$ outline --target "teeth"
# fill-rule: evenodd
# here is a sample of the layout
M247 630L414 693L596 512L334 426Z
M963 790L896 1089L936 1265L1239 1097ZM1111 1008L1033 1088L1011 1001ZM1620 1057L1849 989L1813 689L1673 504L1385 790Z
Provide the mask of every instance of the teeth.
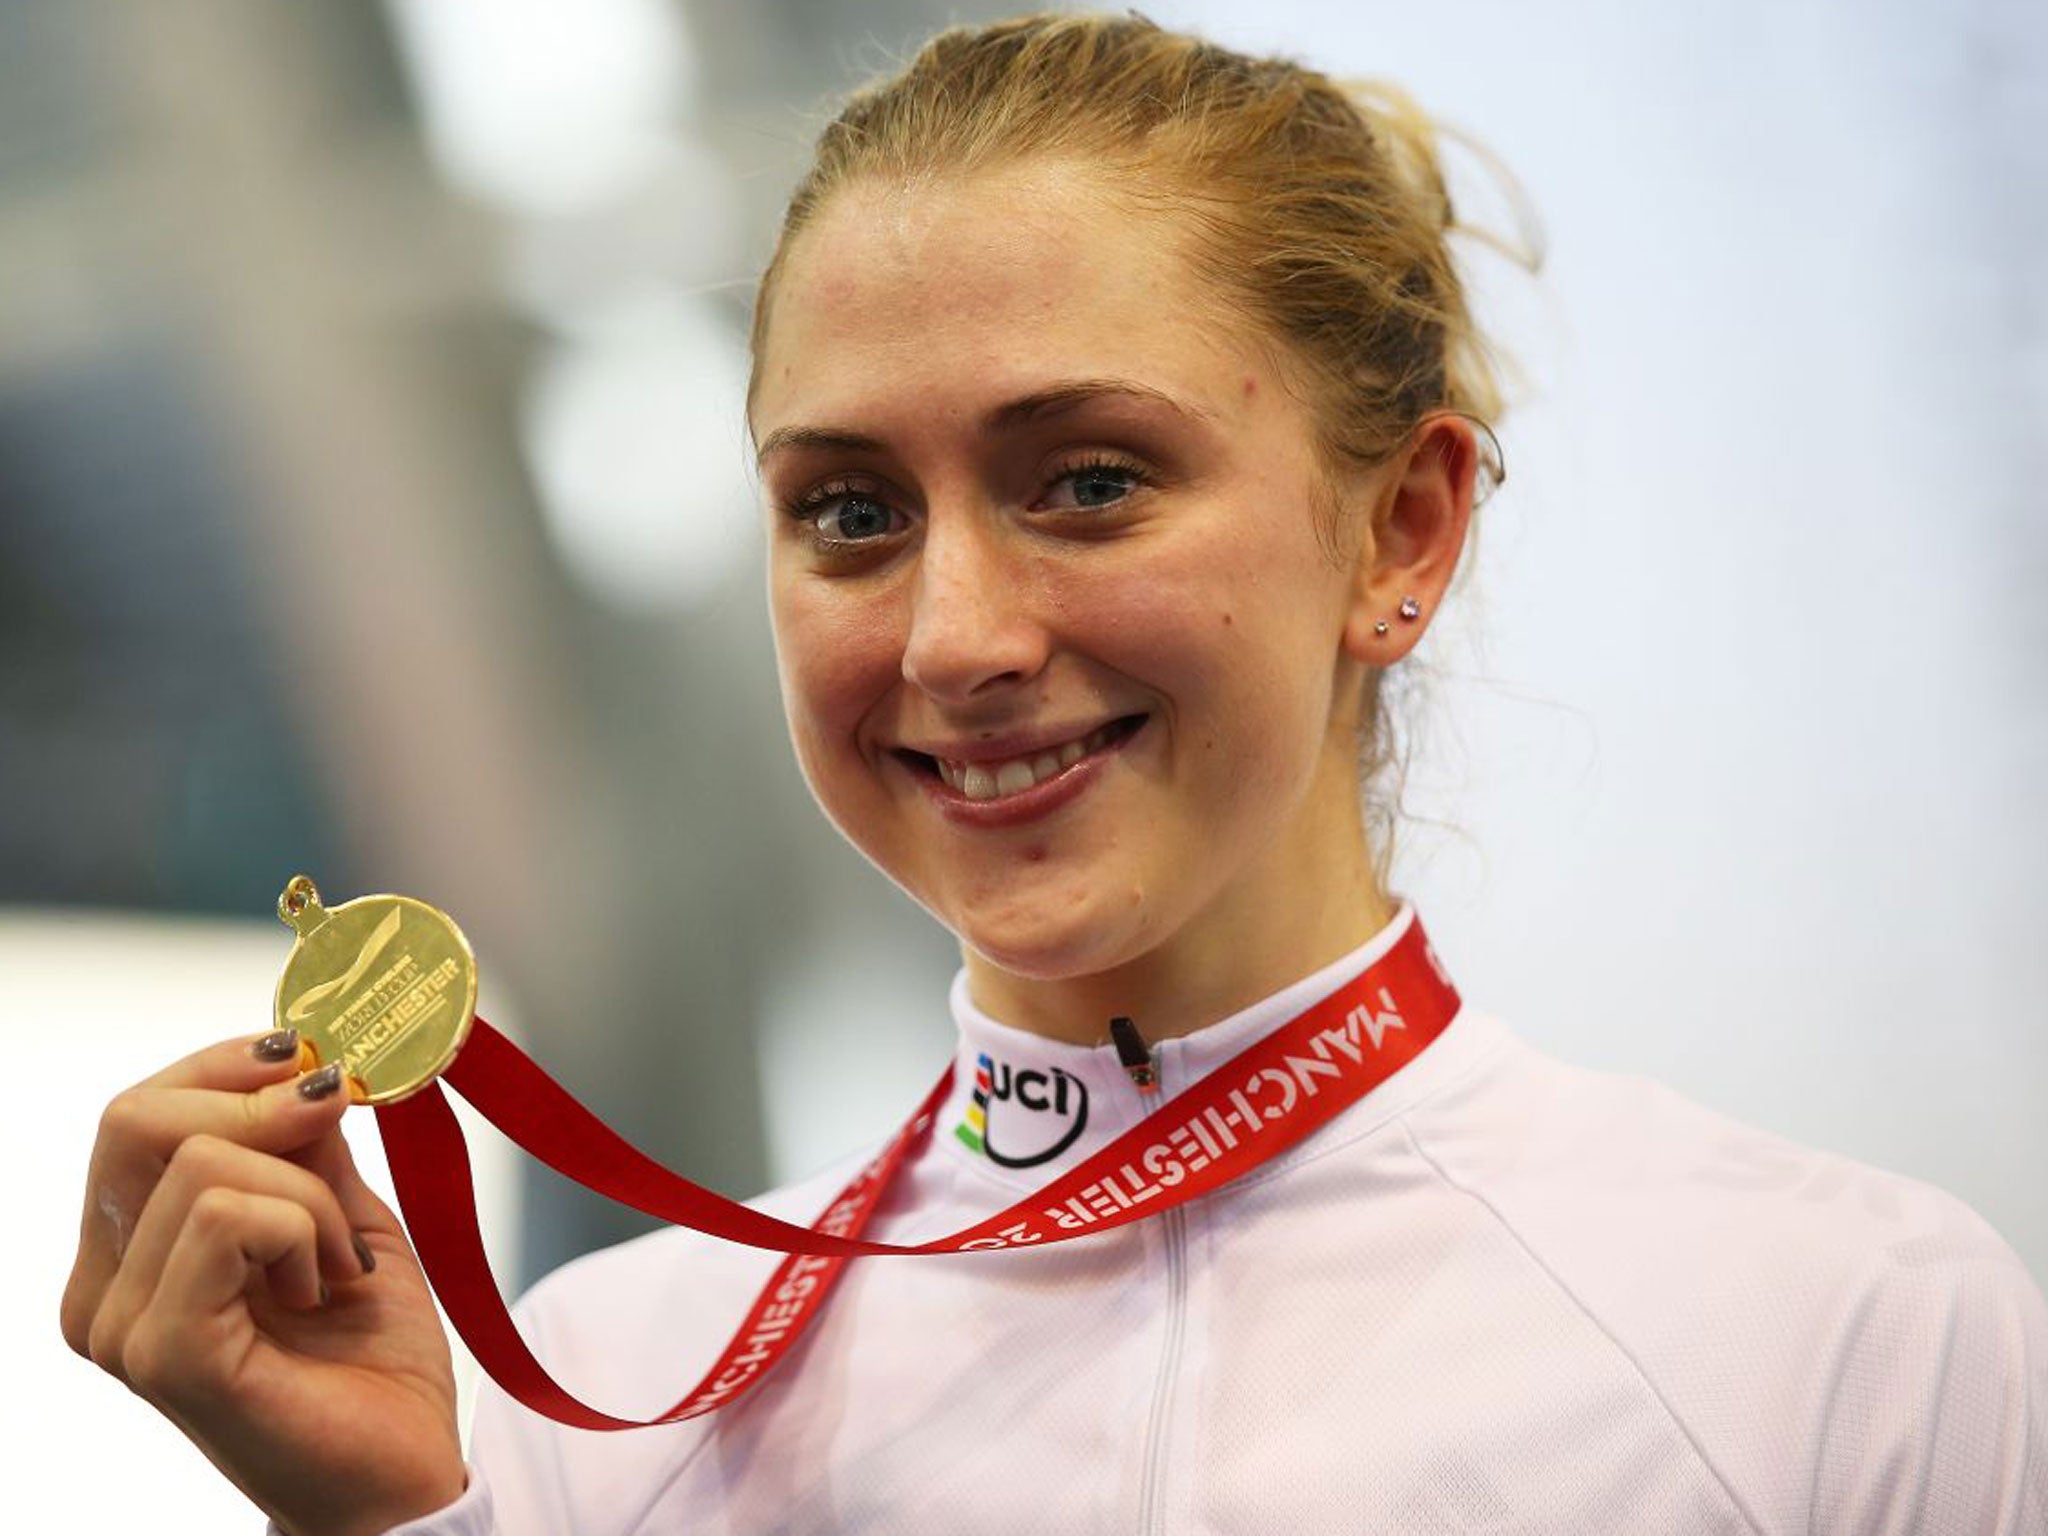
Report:
M944 759L935 759L940 776L947 785L970 799L980 801L1019 793L1065 770L1105 745L1111 727L1105 726L1078 740L1066 742L1057 748L995 764L964 764Z

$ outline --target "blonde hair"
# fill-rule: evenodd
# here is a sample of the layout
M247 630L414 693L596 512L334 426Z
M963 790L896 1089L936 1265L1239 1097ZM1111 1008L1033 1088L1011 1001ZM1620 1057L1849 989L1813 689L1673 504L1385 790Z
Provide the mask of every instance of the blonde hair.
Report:
M1458 231L1431 121L1401 89L1377 82L1349 89L1292 60L1246 56L1129 16L1041 15L939 33L899 73L857 92L819 137L814 162L793 193L756 301L751 345L758 373L780 271L793 242L838 188L868 178L910 183L1050 156L1100 164L1131 200L1179 220L1195 270L1259 332L1285 343L1277 354L1308 398L1330 470L1375 467L1396 453L1430 414L1466 415L1483 429L1482 480L1500 478L1492 425L1503 403L1488 343L1474 322L1447 237ZM1361 768L1368 777L1399 756L1380 711L1380 674L1370 673L1362 703Z
M911 181L1034 157L1089 159L1121 177L1130 195L1182 220L1197 269L1240 311L1288 344L1286 355L1305 376L1333 465L1376 466L1398 449L1426 414L1449 410L1489 426L1501 410L1501 391L1486 341L1475 324L1445 237L1457 227L1441 167L1436 127L1402 90L1381 82L1345 89L1321 73L1285 59L1253 58L1162 28L1139 16L1041 15L936 34L899 74L857 92L819 138L813 164L790 198L775 253L761 279L751 338L757 366L772 311L773 292L790 245L834 191L863 177Z

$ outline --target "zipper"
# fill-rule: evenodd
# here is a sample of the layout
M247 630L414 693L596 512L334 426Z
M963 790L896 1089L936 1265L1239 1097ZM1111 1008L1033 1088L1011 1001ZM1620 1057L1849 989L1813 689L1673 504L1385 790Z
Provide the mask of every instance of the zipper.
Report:
M1159 1341L1159 1369L1153 1378L1153 1400L1145 1424L1145 1461L1139 1477L1139 1536L1162 1536L1165 1531L1165 1463L1167 1459L1167 1437L1174 1426L1174 1390L1180 1379L1180 1352L1188 1331L1188 1209L1173 1205L1159 1217L1159 1240L1165 1252L1165 1330ZM1129 1032L1137 1050L1126 1052L1126 1040L1118 1039L1118 1053L1124 1056L1124 1067L1139 1090L1141 1106L1150 1110L1157 1105L1157 1059L1137 1037L1137 1029Z
M1185 1334L1187 1282L1185 1209L1176 1205L1158 1218L1162 1235L1166 1273L1166 1316L1160 1356L1148 1420L1140 1485L1138 1530L1142 1536L1161 1536L1165 1529L1165 1484L1169 1434L1173 1417L1177 1382Z

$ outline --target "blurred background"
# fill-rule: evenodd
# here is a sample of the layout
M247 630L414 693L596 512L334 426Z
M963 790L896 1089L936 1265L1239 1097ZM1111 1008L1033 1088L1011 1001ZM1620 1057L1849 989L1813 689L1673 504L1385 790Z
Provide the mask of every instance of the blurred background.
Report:
M18 1076L4 1150L29 1202L27 1256L3 1280L21 1445L44 1443L51 1409L110 1427L71 1449L134 1469L104 1496L215 1529L217 1490L174 1433L62 1350L53 1324L96 1107L120 1086L212 1036L263 1029L289 937L270 914L285 877L308 869L333 901L388 888L456 913L481 954L485 1011L615 1126L691 1177L739 1195L805 1171L891 1127L945 1058L951 941L839 842L809 802L781 733L742 408L748 305L785 197L837 96L938 26L1015 6L819 0L0 0L0 1031ZM1432 633L1406 707L1417 750L1396 870L1471 999L1571 1060L1652 1075L1746 1120L1943 1184L1974 1204L2048 1277L2048 516L2048 22L2028 0L1739 0L1713 7L1435 0L1430 4L1154 4L1149 9L1224 42L1399 81L1513 168L1547 231L1548 266L1533 279L1473 246L1472 281L1517 372L1507 462L1461 601ZM485 1199L508 1288L635 1228L634 1221L493 1150ZM1505 226L1506 205L1465 157L1453 183L1466 216Z

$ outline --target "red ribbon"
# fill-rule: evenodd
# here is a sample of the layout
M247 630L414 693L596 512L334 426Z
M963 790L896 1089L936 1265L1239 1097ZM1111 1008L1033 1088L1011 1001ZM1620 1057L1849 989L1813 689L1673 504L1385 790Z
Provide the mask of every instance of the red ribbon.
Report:
M1460 1002L1413 917L1388 951L1366 971L1250 1046L1053 1182L1008 1208L953 1234L916 1245L883 1244L860 1236L905 1157L924 1142L952 1084L951 1066L908 1120L809 1228L787 1223L708 1191L650 1159L608 1128L480 1017L444 1078L512 1141L571 1180L659 1219L736 1242L787 1254L719 1359L686 1397L652 1421L617 1418L582 1403L549 1377L514 1326L488 1265L478 1225L467 1144L439 1084L376 1110L401 1208L424 1271L458 1332L488 1374L514 1399L562 1424L608 1430L677 1422L729 1405L754 1385L795 1343L851 1257L958 1253L1067 1241L1137 1221L1229 1183L1326 1124L1421 1053L1455 1017Z

